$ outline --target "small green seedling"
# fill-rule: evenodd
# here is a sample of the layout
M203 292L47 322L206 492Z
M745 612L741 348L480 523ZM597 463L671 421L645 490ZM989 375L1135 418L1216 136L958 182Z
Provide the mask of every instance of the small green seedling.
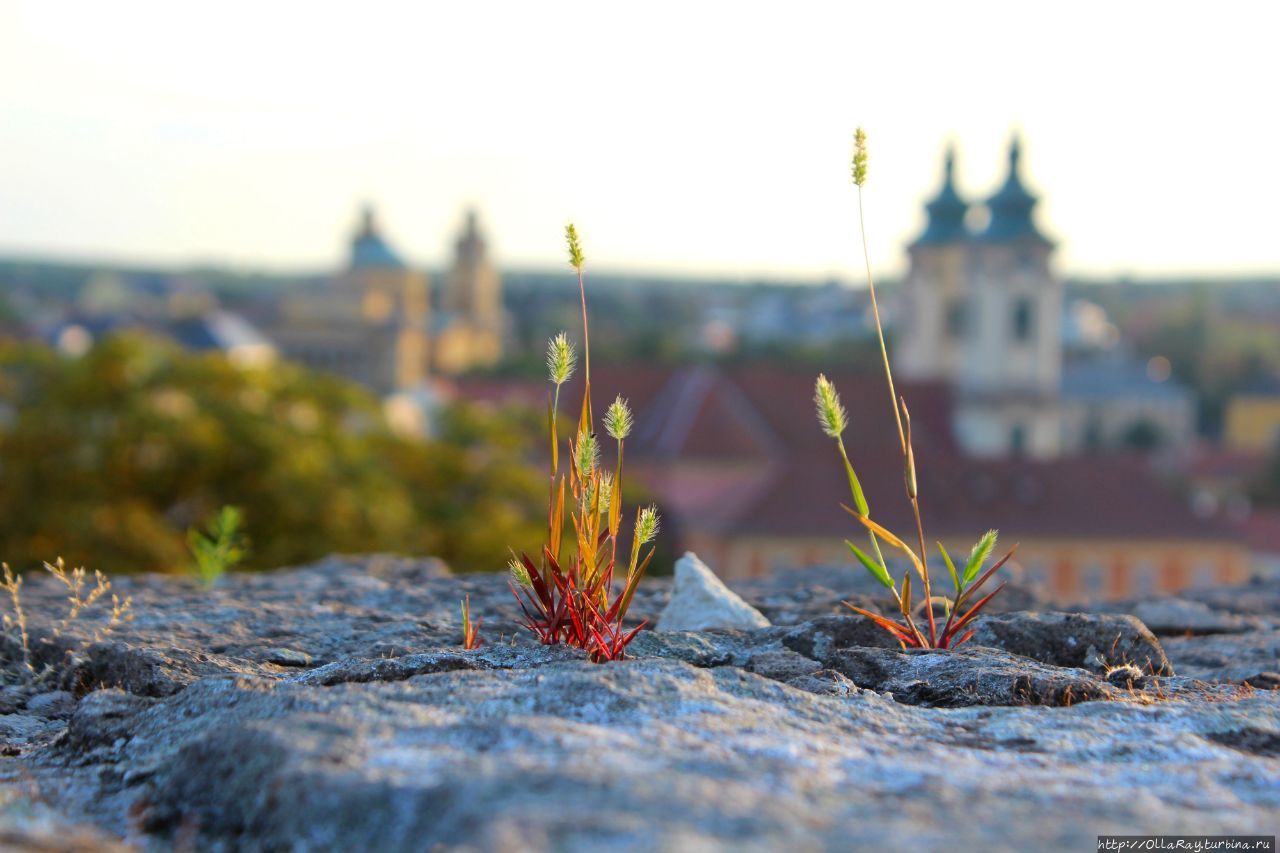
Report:
M470 611L469 594L460 602L461 620L463 631L463 647L467 650L472 650L480 647L484 642L479 633L482 620L471 621Z
M236 506L223 506L204 531L194 528L187 530L188 545L194 560L196 574L206 586L212 586L220 577L240 563L247 555L249 542L242 530L242 513Z

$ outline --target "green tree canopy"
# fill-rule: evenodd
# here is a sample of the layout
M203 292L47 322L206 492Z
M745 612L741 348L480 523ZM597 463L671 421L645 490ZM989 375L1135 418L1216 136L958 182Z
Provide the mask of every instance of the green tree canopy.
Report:
M254 370L235 366L218 354L194 354L162 341L135 335L105 339L80 359L67 359L38 344L0 343L0 556L23 569L55 556L108 571L179 571L190 565L185 532L225 505L241 507L251 547L245 567L270 568L306 561L333 552L379 551L439 555L457 570L492 570L504 567L508 544L540 542L545 483L527 459L536 430L515 413L493 414L458 407L445 412L437 440L421 441L397 436L388 427L377 400L357 386L286 363Z

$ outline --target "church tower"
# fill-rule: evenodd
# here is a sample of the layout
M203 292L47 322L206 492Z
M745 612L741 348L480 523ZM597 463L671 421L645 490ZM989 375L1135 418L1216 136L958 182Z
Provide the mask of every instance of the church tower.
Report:
M345 371L381 393L416 387L426 380L428 373L430 308L427 276L423 273L409 268L383 237L372 206L362 209L360 225L352 240L349 269L344 277L345 285L359 301L361 326L358 337L362 340Z
M1021 143L1015 136L1009 147L1007 176L1001 188L985 202L986 224L978 230L969 227L969 207L955 189L955 151L947 150L942 188L926 206L928 220L924 233L908 247L910 266L901 290L894 352L895 368L904 379L943 381L953 386L956 408L953 426L959 445L974 456L1029 456L1049 459L1060 452L1060 414L1062 283L1051 271L1053 244L1037 227L1033 214L1038 200L1024 185L1021 170Z
M1002 187L985 202L989 221L974 238L971 256L970 322L958 375L956 433L962 445L977 455L1024 455L1047 459L1060 453L1060 385L1061 381L1063 286L1050 267L1054 243L1041 232L1033 218L1038 199L1024 185L1021 173L1021 145L1017 136L1010 143L1007 177Z
M945 156L942 186L934 198L926 204L927 224L923 234L908 246L909 272L900 291L893 354L895 371L904 379L955 382L962 357L962 348L965 341L970 299L969 262L971 239L966 227L968 206L955 189L955 150L949 146Z
M498 362L502 356L507 319L503 305L501 278L489 256L486 242L479 228L475 211L468 211L463 230L455 243L454 258L441 299L441 312L433 342L433 364L441 373L452 375Z
M486 242L478 227L476 211L467 211L464 230L455 243L454 261L442 299L442 307L445 312L463 317L476 326L485 328L500 329L503 324L502 288L499 273L489 258Z

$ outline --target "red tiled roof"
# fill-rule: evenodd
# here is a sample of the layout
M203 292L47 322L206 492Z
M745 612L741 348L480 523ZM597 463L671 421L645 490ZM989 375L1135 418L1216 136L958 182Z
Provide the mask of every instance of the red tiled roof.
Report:
M1226 449L1206 444L1195 448L1181 466L1184 473L1194 480L1219 480L1223 479L1242 480L1253 478L1267 461L1267 454Z
M838 506L852 501L835 443L819 430L812 402L814 371L762 366L667 368L649 365L606 365L593 370L593 398L598 414L616 393L630 399L637 423L626 449L631 468L687 531L700 529L737 535L802 536L848 536L855 523ZM1238 538L1222 524L1193 516L1184 500L1160 481L1141 458L1121 456L1080 456L1049 462L1026 460L975 460L964 457L951 438L951 392L943 383L903 383L897 389L910 406L921 499L927 533L939 537L974 537L994 526L1010 538L1112 538L1209 539ZM844 439L875 517L896 531L915 527L904 489L900 450L883 378L875 373L829 373L850 415ZM575 412L582 386L576 381L561 394L567 412Z
M927 534L940 538L973 538L993 526L1012 538L1237 539L1227 527L1195 517L1183 499L1157 479L1141 458L1081 457L1046 462L1025 460L917 459L920 502ZM798 453L788 458L758 499L723 529L740 535L835 536L858 530L837 504L851 504L849 489L834 447L828 453ZM898 532L914 530L914 520L904 491L900 457L884 454L853 459L874 518Z

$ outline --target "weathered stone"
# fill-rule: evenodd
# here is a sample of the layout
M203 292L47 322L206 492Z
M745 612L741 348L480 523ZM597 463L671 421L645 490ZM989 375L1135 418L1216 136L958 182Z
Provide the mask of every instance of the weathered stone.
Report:
M786 681L789 686L814 694L846 697L859 693L861 689L854 684L847 676L835 670L829 669L821 669L811 673L799 675Z
M453 670L396 681L313 686L252 678L210 678L133 713L131 732L108 766L143 769L136 779L107 773L69 741L62 758L92 762L68 781L67 795L110 805L104 824L122 828L130 811L161 847L195 825L197 847L417 850L427 848L590 850L606 846L648 849L841 849L855 836L860 843L960 846L1089 846L1098 831L1158 832L1195 826L1208 832L1261 830L1280 814L1280 794L1272 786L1266 733L1278 729L1280 703L1261 693L1227 704L1088 702L1073 707L933 709L903 705L854 687L839 673L813 673L808 693L728 666L702 670L674 660L635 659L615 666L568 660L520 670ZM871 649L870 654L957 661L962 653L909 654Z
M1206 603L1177 598L1139 601L1134 607L1132 613L1139 619L1155 634L1165 635L1240 633L1250 628L1243 618L1234 614L1212 609Z
M461 670L520 668L540 665L556 660L584 659L585 652L565 646L538 646L526 645L521 647L490 646L471 651L440 651L423 653L396 658L346 659L313 669L290 678L295 683L322 686L376 681L387 682L404 680L419 675Z
M306 667L312 665L312 656L294 649L284 648L271 648L264 653L264 659L269 663L287 667Z
M24 685L0 685L0 715L20 712L25 706L28 699L33 693L32 689Z
M1265 631L1169 639L1170 656L1202 657L1190 673L1222 684L1148 676L1132 686L1107 683L1103 675L969 644L951 652L906 652L862 644L893 642L858 617L827 611L836 585L787 607L781 583L769 593L778 614L822 613L806 624L750 629L639 633L622 662L593 665L580 650L541 645L513 624L518 612L500 577L447 577L427 561L343 558L277 574L231 575L211 591L182 579L119 578L120 591L134 595L139 619L72 660L84 694L69 720L0 717L0 787L27 785L56 794L60 835L79 822L147 849L274 850L825 850L857 846L923 849L1093 849L1097 834L1270 834L1280 816L1280 792L1274 784L1275 733L1280 732L1280 692L1242 686L1238 679L1277 669L1274 637ZM456 601L469 593L487 643L473 652L460 649ZM657 578L643 585L632 606L637 622L661 610L672 584ZM269 662L272 649L291 649L328 663L305 670ZM33 583L29 601L34 623L55 593ZM1047 643L1043 655L1061 661L1066 653Z
M23 746L34 740L44 737L57 730L57 724L49 719L34 714L9 714L0 716L0 740L4 745Z
M968 646L956 650L914 650L901 651L866 648L851 648L834 651L827 658L828 665L846 675L859 687L890 693L900 702L938 707L964 707L974 705L1042 705L1063 706L1092 700L1120 698L1121 694L1106 682L1084 671L1049 666L999 650Z
M81 699L72 715L68 728L68 742L74 753L81 754L87 753L99 748L125 742L132 737L136 724L136 716L154 705L155 699L128 694L117 688L94 691Z
M981 615L973 621L975 632L969 644L998 648L1054 666L1081 668L1103 673L1112 666L1131 663L1147 672L1171 676L1174 671L1159 641L1140 621L1131 616L1116 614L1052 613L1019 613Z
M769 627L769 620L734 593L693 553L686 553L675 565L675 587L670 600L658 620L657 630L664 631L701 630L711 628L737 628L746 629Z
M817 660L825 659L831 651L852 646L888 648L899 648L899 643L890 634L865 617L848 613L848 615L825 616L803 623L790 630L782 639L782 643L788 648Z
M628 657L654 657L678 659L698 667L708 667L734 665L743 666L759 646L768 641L759 639L754 632L734 630L715 630L711 631L641 631L628 647L627 652Z
M1264 630L1238 634L1197 635L1163 638L1162 644L1180 674L1216 681L1240 681L1265 671L1280 671L1280 630Z
M1257 689L1272 690L1280 690L1280 672L1268 671L1244 679L1242 682Z
M1180 594L1181 598L1202 602L1215 610L1244 617L1259 628L1280 628L1280 576L1254 577L1249 583L1238 585L1217 585L1186 591Z
M27 703L26 708L27 713L37 716L54 719L68 719L75 709L76 700L71 693L64 691L50 691L33 696Z
M789 682L803 676L809 676L823 668L816 660L787 649L761 651L751 656L744 668L748 671L776 680Z

